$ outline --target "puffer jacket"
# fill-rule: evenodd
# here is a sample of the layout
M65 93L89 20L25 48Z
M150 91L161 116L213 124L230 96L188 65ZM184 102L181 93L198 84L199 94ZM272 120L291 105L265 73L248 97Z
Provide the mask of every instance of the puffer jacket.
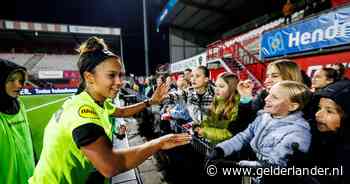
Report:
M311 138L310 127L303 117L302 118L303 113L299 111L291 114L283 118L273 118L270 114L263 111L259 111L258 116L245 130L232 138L217 145L217 146L224 150L225 157L232 154L232 153L240 151L244 145L250 144L250 146L255 153L258 160L263 160L269 162L267 163L276 164L282 166L286 166L288 161L287 155L293 154L292 144L295 143L299 144L299 150L303 152L307 152L311 143Z

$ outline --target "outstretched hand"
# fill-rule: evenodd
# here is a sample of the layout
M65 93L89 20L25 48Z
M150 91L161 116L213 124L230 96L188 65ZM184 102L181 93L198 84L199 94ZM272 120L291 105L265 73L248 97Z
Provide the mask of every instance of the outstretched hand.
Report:
M154 104L158 104L160 103L167 97L169 89L169 85L164 83L162 84L158 87L156 89L151 98L151 103Z
M252 93L254 85L252 81L250 79L246 79L248 80L240 81L239 82L237 86L237 89L240 95L242 96L251 97L253 92Z
M199 126L194 126L193 129L194 135L200 138L202 138L204 135L204 129Z
M158 137L158 142L159 140L161 146L161 150L166 150L179 146L184 145L190 143L190 142L192 138L188 133L183 133L179 134L170 134L163 136L159 138Z

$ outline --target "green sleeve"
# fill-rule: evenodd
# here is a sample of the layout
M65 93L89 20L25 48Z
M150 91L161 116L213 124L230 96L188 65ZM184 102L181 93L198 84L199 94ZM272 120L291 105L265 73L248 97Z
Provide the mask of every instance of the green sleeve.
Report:
M111 115L115 112L116 108L116 107L113 103L112 99L107 99L104 103L104 109L107 111L108 115Z

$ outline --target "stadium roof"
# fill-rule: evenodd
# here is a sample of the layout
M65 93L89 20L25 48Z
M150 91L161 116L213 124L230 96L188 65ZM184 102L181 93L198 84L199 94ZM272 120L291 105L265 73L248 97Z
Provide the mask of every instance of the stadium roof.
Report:
M262 0L258 1L254 0L169 0L161 12L157 20L157 26L158 30L161 25L169 25L172 27L197 33L201 33L209 35L216 34L221 34L231 29L239 26L253 19L275 11L279 11L284 1L266 0Z

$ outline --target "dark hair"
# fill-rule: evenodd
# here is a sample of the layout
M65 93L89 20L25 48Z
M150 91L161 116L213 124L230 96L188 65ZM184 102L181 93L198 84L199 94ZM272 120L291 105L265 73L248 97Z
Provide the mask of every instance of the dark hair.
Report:
M150 77L149 79L150 85L154 85L152 86L156 85L156 81L154 77Z
M189 68L186 68L185 71L191 72L193 71Z
M165 75L160 74L158 75L157 75L156 79L161 78L162 82L165 82L166 78Z
M103 40L97 37L93 36L94 37L91 37L82 44L81 45L78 50L80 54L77 65L78 67L81 79L78 89L77 94L81 93L86 87L84 76L84 72L89 72L94 73L95 71L96 66L98 65L107 59L113 57L120 61L120 60L119 56L115 55L115 54L108 50L107 46Z
M338 71L337 69L339 77L339 78L343 79L344 78L345 70L345 66L341 63L336 63L338 64L333 64L339 67Z
M310 88L312 84L311 78L308 76L304 70L301 70L302 78L303 78L303 82L306 86Z
M163 75L165 79L169 77L170 77L172 76L168 73L166 73Z
M196 68L201 70L202 70L202 71L206 78L207 76L209 79L209 73L210 75L208 68L204 66L200 66Z
M179 72L178 75L184 75L184 72Z
M340 80L340 76L338 71L332 68L324 67L322 69L325 73L326 74L326 78L329 80L333 80L331 81L335 82L337 81Z
M348 80L341 80L327 86L319 91L316 95L316 99L319 101L321 97L328 98L334 101L340 109L337 109L338 111L341 110L340 112L343 116L341 118L341 122L340 133L346 135L344 134L348 134L350 126L347 124L349 120L350 108L350 101L348 100L350 96L350 81Z

